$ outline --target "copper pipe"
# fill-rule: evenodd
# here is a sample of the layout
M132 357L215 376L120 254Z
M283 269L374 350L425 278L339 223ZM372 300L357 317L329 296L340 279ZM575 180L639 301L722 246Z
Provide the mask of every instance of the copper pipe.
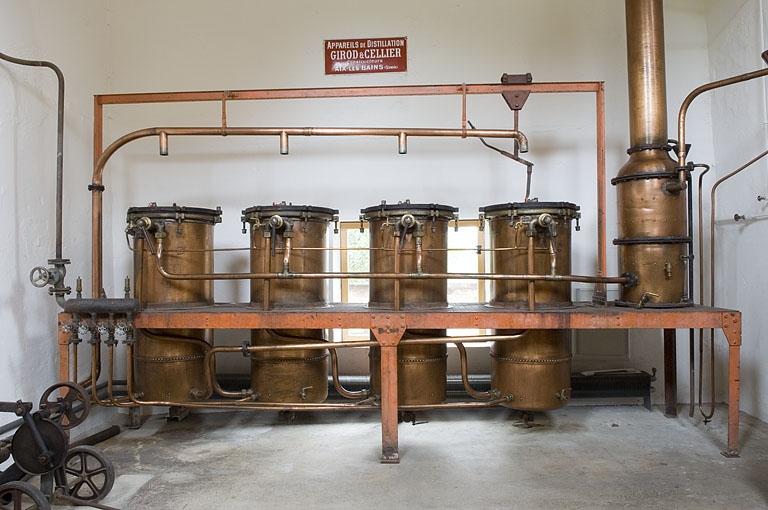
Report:
M744 170L767 155L768 155L768 150L766 150L743 165L717 181L712 187L710 194L710 283L710 306L715 306L715 225L716 195L717 188L723 183ZM711 405L710 412L705 413L703 409L702 396L702 378L703 362L702 358L703 350L703 330L700 330L699 337L700 364L699 383L699 409L706 422L714 415L715 409L714 352L714 330L710 330L710 349L711 371ZM703 259L700 254L700 278L703 271ZM699 213L701 216L701 199L700 197ZM702 303L703 305L703 292L700 291ZM764 74L768 75L768 69L766 69ZM701 239L701 230L699 235Z
M291 99L325 98L421 96L444 95L469 95L500 94L506 91L530 91L534 93L560 93L595 92L597 87L595 82L543 82L539 83L509 84L462 84L354 87L345 87L247 90L227 91L205 91L116 94L104 94L95 96L96 105L189 102L232 100L268 100Z
M678 166L683 168L686 164L685 126L687 111L694 99L704 92L718 88L750 80L761 77L768 76L768 68L767 68L720 80L703 85L695 89L686 97L681 105L678 116ZM768 53L768 50L761 55L765 58Z
M72 381L78 381L78 344L72 344Z
M597 221L598 251L597 255L598 269L597 275L602 276L607 275L607 266L606 217L606 162L605 139L605 90L604 83L600 82L596 97L597 153ZM605 286L599 283L595 290L605 291Z
M509 397L502 397L491 401L483 402L459 402L453 403L431 404L405 405L398 405L398 409L405 410L445 409L483 408L491 407L507 403L514 400L510 395Z
M226 129L226 136L280 136L284 134L295 136L390 136L399 137L403 132L408 136L441 137L465 137L462 129L436 128L348 128L326 127L289 128L271 127L236 127ZM95 165L93 176L93 185L102 185L104 168L107 162L116 151L123 146L133 141L150 136L159 136L162 132L169 136L224 136L222 127L154 127L131 132L119 138L106 148ZM489 130L472 130L465 134L470 137L503 138L512 138L518 141L522 152L527 152L528 148L527 138L520 131L497 129Z
M92 283L94 296L100 295L103 275L102 221L103 207L103 174L106 163L119 148L134 140L150 136L159 136L162 131L169 136L222 136L226 135L269 136L391 136L400 137L401 133L412 136L459 137L467 134L458 129L408 128L273 128L247 127L229 128L225 130L221 127L179 127L177 128L149 128L132 132L117 139L102 152L95 164L91 184L89 188L92 192ZM527 138L520 131L502 130L477 130L468 135L473 137L482 136L494 138L516 138L523 152L527 151Z
M471 387L468 376L467 357L466 349L461 342L456 342L455 345L458 350L460 357L461 373L462 381L465 391L472 397L481 400L486 400L492 398L494 394L492 391L482 392L478 392Z
M263 294L262 299L263 297L262 309L266 311L270 310L270 288L271 280L264 280L263 291L262 289ZM271 253L272 247L274 240L271 236L265 240L266 245L265 248L267 254ZM263 267L264 272L268 272L270 265L270 260L268 255L264 257L264 262Z
M275 279L329 279L338 278L393 279L397 280L408 279L471 279L504 280L555 281L566 281L584 283L631 284L631 277L626 276L612 277L569 275L539 275L535 274L523 275L488 274L466 273L371 273L345 272L311 273L225 273L179 274L170 273L164 269L160 260L162 252L162 240L159 240L157 247L156 262L156 268L163 277L172 280L231 280L260 279L268 281Z
M400 308L400 278L396 278L393 282L394 289L393 292L394 310L399 312ZM393 269L395 274L400 275L400 255L401 251L396 249L394 252L394 265ZM401 235L405 236L405 231Z
M94 383L93 386L94 390L95 390L98 377L96 373L96 364L94 361L97 356L97 352L100 348L99 344L95 344L92 346L91 379ZM92 392L92 398L96 404L105 407L113 407L114 405L111 401L109 402L102 401L98 396L97 391L93 391Z
M339 379L338 362L338 357L335 349L329 349L329 353L331 358L332 375L332 379L335 390L344 398L352 399L367 398L369 395L369 390L365 389L358 391L350 391L343 387Z
M528 241L528 248L527 252L528 258L528 272L532 275L535 271L535 265L534 236L529 236ZM535 283L532 279L528 281L528 295L529 311L535 311Z
M605 169L604 86L603 82L560 82L554 83L498 84L450 85L435 85L302 89L218 91L125 94L95 95L94 100L94 181L91 186L92 196L92 294L98 296L102 287L103 277L102 223L103 207L103 167L106 162L103 146L103 105L214 101L233 100L267 100L301 98L321 98L453 95L460 94L500 94L506 91L524 90L534 93L596 93L598 171L598 204L605 204L605 188L604 183ZM600 248L598 258L601 274L606 275L605 218L598 213L598 244ZM118 147L113 147L109 152L114 152Z
M63 237L62 233L63 185L64 137L64 100L65 84L63 74L59 67L52 63L47 61L37 61L22 59L10 56L0 52L0 59L19 65L37 67L46 67L52 70L56 75L58 82L57 113L57 143L56 166L56 212L55 263L58 269L63 269L64 260L62 258L62 251Z
M110 405L113 405L117 407L128 408L133 408L135 405L125 403L130 400L126 397L118 399L114 397L113 389L114 371L114 350L115 344L111 344L108 346L109 354L109 364L107 385L108 395Z

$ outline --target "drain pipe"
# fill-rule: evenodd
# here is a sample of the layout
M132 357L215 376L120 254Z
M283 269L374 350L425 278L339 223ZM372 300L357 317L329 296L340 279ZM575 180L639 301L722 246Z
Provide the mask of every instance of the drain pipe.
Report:
M19 65L38 67L47 67L55 73L58 81L57 118L56 194L56 224L55 257L48 260L48 264L53 265L53 268L36 267L29 276L35 286L41 287L51 284L51 293L59 297L69 293L69 289L64 286L65 266L70 260L62 258L62 217L63 195L63 157L64 123L64 92L65 86L63 74L57 65L47 61L38 61L22 59L10 56L0 52L0 59Z

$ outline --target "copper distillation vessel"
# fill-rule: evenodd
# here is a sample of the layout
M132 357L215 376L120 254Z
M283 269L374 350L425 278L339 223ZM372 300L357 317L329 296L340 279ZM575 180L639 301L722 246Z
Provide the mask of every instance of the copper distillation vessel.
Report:
M579 223L579 206L566 202L541 202L531 201L487 206L480 209L489 226L492 271L497 274L535 274L540 275L571 274L571 226L574 219ZM570 331L566 329L528 330L517 340L492 342L490 351L491 361L491 388L500 395L510 397L503 406L528 412L558 409L566 405L570 397L571 347ZM571 305L571 284L567 281L528 282L523 280L492 280L489 306L530 309L553 308ZM496 330L497 335L518 335L524 332L513 330Z
M182 273L212 274L213 270L213 226L221 221L221 210L176 206L159 206L152 204L147 207L131 207L127 213L127 234L134 239L133 256L135 296L143 306L164 307L193 307L213 304L213 280L167 280L156 269L156 250L163 244L162 263L170 270ZM182 401L207 399L212 393L210 381L205 378L204 362L205 354L213 345L213 329L137 329L135 333L135 352L133 357L136 398L149 401Z
M370 236L370 269L372 273L395 273L410 274L447 272L447 238L449 223L456 219L457 208L438 204L413 204L406 201L395 204L383 203L361 210L361 220L368 221ZM403 405L424 405L441 403L446 400L447 384L447 344L428 344L404 345L398 346L398 404ZM393 310L410 309L434 309L447 307L447 281L443 279L410 279L404 280L370 279L369 308ZM372 347L369 352L372 393L380 395L381 352L379 347ZM433 330L407 329L402 338L409 339L444 337L447 332L443 329Z
M250 265L252 273L322 273L328 271L327 250L328 245L327 236L330 222L338 220L338 210L321 207L283 204L251 207L243 211L242 221L250 224ZM300 403L322 403L328 396L329 353L327 349L284 350L260 351L251 353L251 386L255 399L264 402ZM271 280L253 279L250 284L251 306L266 310L295 308L306 309L328 306L328 283L321 279L298 279L286 278ZM279 346L326 341L323 329L255 329L251 331L251 346Z

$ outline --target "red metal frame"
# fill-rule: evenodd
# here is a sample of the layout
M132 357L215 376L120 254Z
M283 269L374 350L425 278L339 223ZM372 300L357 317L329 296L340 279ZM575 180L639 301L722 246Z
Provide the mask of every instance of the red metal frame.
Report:
M528 311L492 308L480 304L456 305L444 310L416 311L374 311L359 305L335 304L329 308L291 311L261 311L245 305L220 305L183 310L146 309L134 317L134 326L138 328L211 328L247 329L262 328L369 328L381 347L381 382L382 462L398 462L397 411L397 347L406 328L436 329L451 328L542 329L665 329L665 338L673 338L675 328L722 329L729 346L729 397L727 455L738 455L739 395L739 363L741 340L741 314L737 311L698 306L672 309L638 309L578 304L566 309ZM101 176L96 168L103 155L103 109L105 105L172 102L222 101L222 125L226 125L226 101L312 98L447 95L494 94L518 90L536 93L596 93L598 275L606 276L606 242L605 235L606 209L604 87L603 82L581 82L576 83L549 83L415 86L157 93L96 95L94 102L94 168L92 242L92 271L93 295L98 296L102 287L102 197ZM60 379L70 380L70 354L69 333L59 327ZM71 317L62 313L59 317L59 326L69 323ZM462 111L462 126L465 130L466 111Z

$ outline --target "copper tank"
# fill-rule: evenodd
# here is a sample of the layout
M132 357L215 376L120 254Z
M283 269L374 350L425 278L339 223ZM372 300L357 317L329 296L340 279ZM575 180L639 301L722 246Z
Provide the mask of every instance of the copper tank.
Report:
M377 273L447 273L447 234L450 221L456 218L457 208L435 204L412 204L407 201L399 204L382 204L361 210L362 218L368 221L370 236L370 271ZM423 405L441 403L446 399L447 346L443 344L398 346L398 403L402 405ZM412 279L395 280L371 279L368 307L392 310L443 308L447 307L447 281L435 279L426 280ZM372 392L381 395L380 372L380 348L373 347L369 353ZM418 330L408 329L402 339L445 336L446 330Z
M153 204L147 207L133 207L128 210L126 232L134 238L134 266L135 296L143 306L199 306L213 303L213 281L195 280L166 280L157 270L154 252L159 238L163 240L162 264L167 271L180 274L209 274L213 272L213 226L221 221L221 210L176 206L158 206ZM160 330L138 329L135 335L134 366L135 390L139 398L149 401L180 401L207 399L212 393L211 383L205 378L204 355L213 344L213 331L208 329L164 329Z
M250 224L251 273L327 273L327 238L329 223L337 219L337 210L319 207L281 203L269 206L254 206L243 211L242 221ZM328 362L329 354L327 348L255 352L251 354L251 382L253 391L260 401L287 403L315 403L324 401L328 394ZM251 306L266 309L314 308L328 306L328 284L321 279L286 279L251 281ZM326 342L324 331L317 329L292 329L270 330L255 329L251 333L251 344L255 346L285 346L299 343Z
M686 198L679 188L679 170L669 154L671 148L667 136L663 9L661 0L626 0L626 18L628 61L630 136L629 160L612 181L616 188L618 211L618 238L613 241L618 248L619 273L633 273L637 278L637 285L621 288L619 304L631 306L666 307L691 304L686 295L688 245L691 241L687 234Z
M489 223L492 271L496 274L549 274L568 275L571 271L571 227L573 220L579 218L579 206L566 202L525 202L493 205L479 209ZM513 399L505 406L525 411L539 411L557 409L565 406L570 397L571 347L569 330L530 330L519 340L491 342L491 385L503 396L511 395ZM491 282L491 306L530 309L530 290L527 281L501 280ZM534 290L536 308L567 306L571 304L570 282L536 282ZM510 330L497 330L496 334L517 334L521 332ZM533 248L533 273L529 268L531 260L529 250Z

